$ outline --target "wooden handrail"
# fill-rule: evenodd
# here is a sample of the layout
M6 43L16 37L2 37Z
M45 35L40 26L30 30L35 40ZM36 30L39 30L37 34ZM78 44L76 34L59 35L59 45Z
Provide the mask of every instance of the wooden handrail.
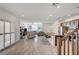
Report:
M66 35L62 38L61 39L61 40L65 39L74 34L75 31L76 33L79 29L79 28L77 28L72 31L73 32L68 32L67 35Z
M61 38L62 37L58 37L58 54L61 55L61 43L64 42L64 55L65 53L65 42L67 39L68 43L67 41L68 46L67 44L68 51L67 49L68 54L67 52L68 56L69 54L69 38L68 40L69 36L73 35L72 36L71 40L72 38L72 43L71 41L72 45L71 44L72 48L72 54L74 54L74 48L73 44L74 46L73 34L76 32L78 32L79 28L77 28L72 31L73 32L68 32L65 36ZM77 43L77 52L78 52L78 42ZM77 40L78 41L78 37ZM78 53L77 53L77 54L78 54Z

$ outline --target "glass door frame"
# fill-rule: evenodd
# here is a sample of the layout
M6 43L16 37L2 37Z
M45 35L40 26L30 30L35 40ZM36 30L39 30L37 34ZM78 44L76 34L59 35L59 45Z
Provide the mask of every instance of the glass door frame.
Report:
M3 31L3 37L4 43L3 41L4 47L3 45L4 48L2 48L5 49L5 22L4 20L0 19L0 21L4 22L3 23L3 27L4 25L3 29L4 33ZM1 50L2 50L2 49L1 49Z
M16 29L15 31L16 28L14 23L9 21L3 20L5 19L0 19L0 21L3 21L4 25L4 35L3 33L4 37L4 39L3 37L4 41L3 45L4 43L4 48L0 50L1 51L7 48L6 46L5 48L5 34L6 36L5 31L5 22L9 22L10 24L10 45L7 47L9 47L14 44L16 43ZM12 45L11 42L11 32L12 34L11 29L11 24L14 24L14 29L15 33L14 31L15 37L14 41L15 39L15 41Z

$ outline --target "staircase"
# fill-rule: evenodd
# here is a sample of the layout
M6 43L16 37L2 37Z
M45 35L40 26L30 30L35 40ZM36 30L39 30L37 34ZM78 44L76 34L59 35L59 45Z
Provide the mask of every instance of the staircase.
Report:
M79 28L74 29L72 32L66 33L68 34L61 37L57 37L57 43L58 55L78 55L79 53L79 44L78 39L79 41L79 36L78 31L79 33ZM75 35L74 36L74 34L75 34Z

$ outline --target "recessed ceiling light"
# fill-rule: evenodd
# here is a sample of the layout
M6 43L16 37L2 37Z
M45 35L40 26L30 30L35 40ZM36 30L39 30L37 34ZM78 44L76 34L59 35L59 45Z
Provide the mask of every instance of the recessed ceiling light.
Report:
M78 9L79 7L79 6L77 7Z
M60 8L62 6L57 6L57 8Z
M53 15L51 14L45 19L47 20Z

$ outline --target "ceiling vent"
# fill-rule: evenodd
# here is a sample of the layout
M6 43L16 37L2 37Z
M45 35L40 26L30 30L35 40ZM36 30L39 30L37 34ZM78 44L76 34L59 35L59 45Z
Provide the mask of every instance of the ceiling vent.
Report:
M52 6L56 6L60 3L52 3Z
M78 9L79 7L79 6L77 7Z

